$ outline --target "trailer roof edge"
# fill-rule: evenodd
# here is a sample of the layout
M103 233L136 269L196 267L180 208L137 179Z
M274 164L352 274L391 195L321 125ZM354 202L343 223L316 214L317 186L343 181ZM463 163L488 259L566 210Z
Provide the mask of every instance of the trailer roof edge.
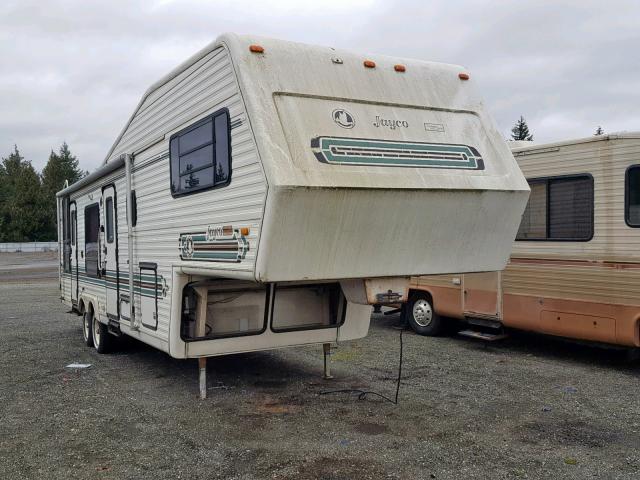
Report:
M56 197L66 196L76 191L115 170L116 170L124 165L124 156L121 156L107 163L95 170L91 173L68 187L56 193Z

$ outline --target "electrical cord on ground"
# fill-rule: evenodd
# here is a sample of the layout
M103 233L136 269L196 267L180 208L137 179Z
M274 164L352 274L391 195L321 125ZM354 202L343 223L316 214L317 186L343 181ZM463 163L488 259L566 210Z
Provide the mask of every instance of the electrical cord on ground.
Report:
M358 400L364 400L369 395L373 395L381 398L397 406L402 373L403 355L403 333L405 329L404 324L400 330L399 341L400 347L398 373L396 385L395 398L393 399L374 391L369 391L357 389L343 389L324 391L320 392L320 395L343 393L358 393Z

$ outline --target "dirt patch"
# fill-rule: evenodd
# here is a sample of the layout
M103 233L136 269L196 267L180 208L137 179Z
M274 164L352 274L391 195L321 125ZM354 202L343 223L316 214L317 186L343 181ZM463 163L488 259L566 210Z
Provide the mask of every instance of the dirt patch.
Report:
M607 446L613 446L622 443L623 439L621 432L613 430L595 422L589 423L579 420L570 421L566 420L552 421L532 422L524 425L522 429L522 441L526 443L541 444L546 444L550 443L562 446L581 446L589 448L601 448Z
M386 425L373 423L368 423L359 423L355 425L355 431L369 435L380 435L388 432L389 428Z
M375 462L365 462L359 459L351 458L343 458L339 459L328 457L322 457L305 463L299 468L299 472L292 476L280 477L301 480L347 480L360 479L364 480L369 479L394 478L394 477L387 477L385 470L382 466Z

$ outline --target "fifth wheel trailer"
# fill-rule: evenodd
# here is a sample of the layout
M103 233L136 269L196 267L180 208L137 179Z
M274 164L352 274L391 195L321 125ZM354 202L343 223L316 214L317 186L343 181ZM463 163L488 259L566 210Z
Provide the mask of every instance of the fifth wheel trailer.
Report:
M513 246L510 261L504 270L497 272L416 277L412 279L410 301L406 310L410 323L425 334L434 333L447 322L447 317L468 321L477 328L465 332L489 338L504 326L558 336L630 347L640 347L640 132L625 132L545 144L517 143L511 149L531 187L531 195ZM414 310L421 319L416 323Z
M406 301L410 275L495 270L503 267L530 191L508 148L487 113L468 73L458 66L379 56L365 56L338 50L258 37L226 34L204 48L148 89L98 170L58 193L61 291L63 302L83 315L85 341L104 353L115 335L128 335L179 358L196 358L306 344L329 344L366 336L372 304Z

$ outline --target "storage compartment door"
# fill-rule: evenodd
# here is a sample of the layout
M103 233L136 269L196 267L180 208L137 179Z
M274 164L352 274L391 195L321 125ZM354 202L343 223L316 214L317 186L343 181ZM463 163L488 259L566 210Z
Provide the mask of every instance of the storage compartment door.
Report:
M157 264L152 262L140 262L139 267L139 281L136 293L138 300L137 304L140 311L140 315L142 326L147 329L156 330L158 325L158 285Z
M463 296L464 312L466 316L470 316L493 317L498 318L500 313L500 278L501 272L484 272L480 273L465 274L463 277Z

